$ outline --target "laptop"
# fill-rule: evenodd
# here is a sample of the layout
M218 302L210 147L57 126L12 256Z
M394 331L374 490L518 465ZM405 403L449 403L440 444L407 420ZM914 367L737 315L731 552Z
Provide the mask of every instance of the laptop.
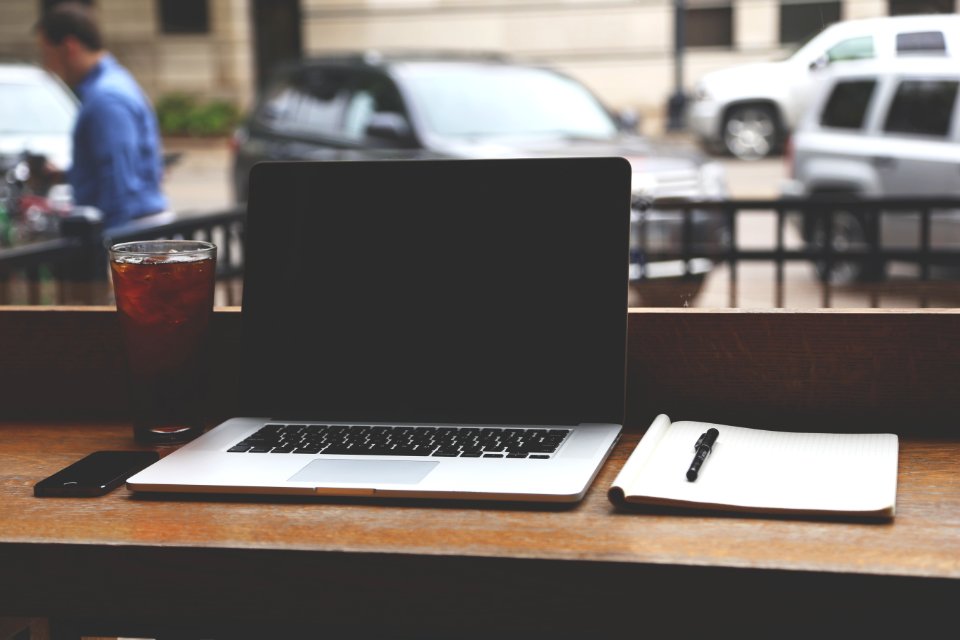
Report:
M623 158L555 158L547 159L443 160L260 163L251 169L246 229L240 377L243 411L128 480L128 488L138 492L228 493L574 502L582 498L618 438L624 416L627 285L631 170Z

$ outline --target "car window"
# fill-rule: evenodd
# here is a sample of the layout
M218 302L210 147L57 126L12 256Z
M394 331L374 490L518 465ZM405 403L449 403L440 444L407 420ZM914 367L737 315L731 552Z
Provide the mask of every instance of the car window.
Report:
M835 128L850 129L861 129L864 125L867 109L877 83L873 80L838 81L832 90L822 114L820 122L822 126Z
M568 77L542 69L493 65L454 66L423 65L406 67L397 70L410 91L412 104L423 117L425 125L437 135L461 137L516 136L586 137L608 139L617 133L617 125L598 100L580 83Z
M884 130L888 132L927 135L944 137L948 135L958 91L959 81L917 80L903 80L898 86L885 121Z
M406 118L405 110L399 92L391 80L385 76L377 74L372 74L359 77L354 86L346 105L342 131L343 135L352 140L360 140L364 138L367 127L375 114L384 113L394 113Z
M306 132L317 134L339 134L348 95L348 80L346 72L310 69L301 72L273 87L265 99L259 111L258 118L276 130Z
M827 50L826 54L828 62L873 58L875 54L874 51L874 44L872 35L843 40Z
M0 134L68 134L72 131L76 114L76 109L67 96L55 93L60 89L42 84L11 83L0 85Z
M946 52L946 45L943 32L937 31L929 31L925 32L917 32L896 34L896 49L898 54L922 53L925 54Z

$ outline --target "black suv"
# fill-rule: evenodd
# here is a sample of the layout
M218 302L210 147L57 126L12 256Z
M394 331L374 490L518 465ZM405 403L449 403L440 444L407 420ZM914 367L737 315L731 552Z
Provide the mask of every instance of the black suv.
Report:
M719 218L705 212L693 212L693 252L681 253L682 221L678 213L644 209L652 199L714 199L726 196L725 178L719 166L705 162L695 149L659 149L635 132L636 124L630 117L610 111L589 90L573 78L547 68L514 63L496 55L368 52L306 60L279 72L235 134L234 184L236 200L246 201L248 173L252 165L261 160L338 160L576 156L620 156L629 159L634 169L633 187L636 205L632 217L631 281L692 273L694 281L713 265L704 259L681 260L646 261L646 254L674 258L701 250L715 255L727 239Z

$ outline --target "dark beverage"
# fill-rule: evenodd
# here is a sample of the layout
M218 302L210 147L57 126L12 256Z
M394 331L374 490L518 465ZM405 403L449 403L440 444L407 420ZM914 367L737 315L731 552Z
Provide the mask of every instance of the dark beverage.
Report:
M111 249L111 266L115 294L129 367L135 438L139 441L154 444L185 442L202 433L204 386L206 374L206 338L212 313L215 278L216 247L210 243L187 241L152 241L120 244Z

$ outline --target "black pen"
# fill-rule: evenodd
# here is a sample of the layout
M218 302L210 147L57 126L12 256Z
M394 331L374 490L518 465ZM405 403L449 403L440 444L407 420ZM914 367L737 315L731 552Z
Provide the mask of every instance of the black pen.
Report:
M691 482L696 480L701 466L711 451L720 432L715 428L710 428L700 436L695 445L695 455L686 474L687 480Z

